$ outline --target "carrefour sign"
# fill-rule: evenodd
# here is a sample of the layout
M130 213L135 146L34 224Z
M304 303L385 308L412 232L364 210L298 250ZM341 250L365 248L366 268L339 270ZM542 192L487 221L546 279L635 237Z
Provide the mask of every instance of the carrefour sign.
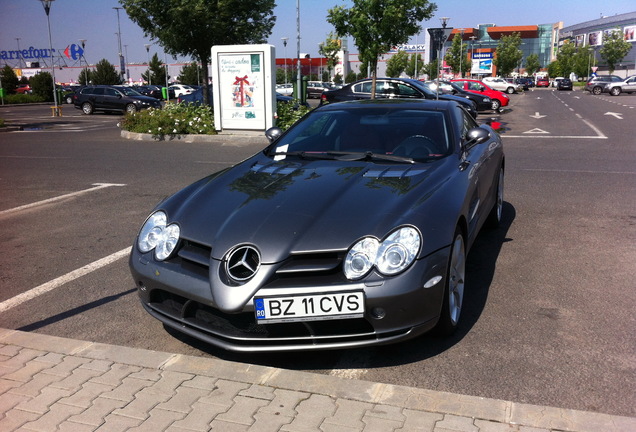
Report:
M56 50L55 49L43 48L39 49L32 46L27 49L17 50L0 50L0 59L5 60L32 59L39 59L52 57ZM84 51L82 47L75 44L69 44L63 52L63 53L68 59L79 60L83 55Z

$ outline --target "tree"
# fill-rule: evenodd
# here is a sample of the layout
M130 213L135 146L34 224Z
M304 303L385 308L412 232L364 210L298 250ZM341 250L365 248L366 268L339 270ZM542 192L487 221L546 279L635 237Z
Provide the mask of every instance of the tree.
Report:
M463 43L462 36L459 32L454 36L451 47L447 51L444 59L451 68L453 72L460 73L462 78L471 68L471 64L469 60L467 60L467 51L468 45Z
M548 74L549 76L554 77L561 76L562 72L561 71L561 65L559 61L555 60L555 61L550 63L547 68Z
M405 70L407 66L409 57L407 51L398 51L396 54L392 55L387 62L386 75L389 77L399 77Z
M148 70L146 73L142 73L142 79L150 84L155 85L165 85L166 77L166 69L163 63L159 58L156 52L152 57L148 66Z
M15 72L9 65L5 65L0 73L0 77L2 82L2 86L5 90L5 94L11 94L15 93L18 86L19 80Z
M418 78L418 76L425 73L424 68L424 64L420 53L413 53L410 57L406 67L405 72L409 77L416 79Z
M111 64L108 60L102 59L97 63L94 71L90 75L93 84L98 85L117 85L122 83L120 74L116 71L115 66Z
M209 104L208 95L209 75L207 66L211 59L211 48L215 45L247 44L264 43L270 34L276 20L273 12L275 0L252 0L248 2L243 0L191 0L169 1L145 0L120 0L130 19L141 27L145 34L158 42L169 55L182 55L197 58L199 63L203 65L204 103Z
M509 36L502 36L496 51L494 62L495 66L497 67L498 75L505 76L509 76L520 63L523 57L523 52L518 48L521 44L521 38L520 33L516 32Z
M189 85L200 85L203 74L202 68L200 67L198 63L194 62L183 66L179 75L177 79L179 83Z
M587 45L586 46L577 48L577 51L573 59L573 72L579 77L586 77L590 75L590 68L593 56L593 50L591 46Z
M529 55L526 59L526 65L525 69L527 74L529 75L533 75L533 74L541 69L541 64L540 66L538 54L534 53Z
M560 70L560 76L567 77L573 72L574 68L574 60L576 52L576 48L573 43L566 41L559 50L557 54L557 61L559 62Z
M35 75L31 78L29 84L32 90L32 94L42 98L46 101L53 101L53 81L52 76L49 72L43 71Z
M78 77L78 81L80 85L88 85L90 84L92 79L91 76L91 70L87 68L84 68L80 73Z
M619 28L604 35L603 46L599 51L601 58L607 62L610 75L615 71L616 65L618 63L628 54L631 49L631 43L625 41L622 31Z
M422 71L424 74L428 75L429 79L437 79L439 74L440 68L439 59L436 59L431 62L427 64L424 65Z
M332 31L328 36L325 42L321 43L319 47L319 54L327 59L327 65L328 75L331 79L331 74L337 64L338 60L338 54L341 49L341 45L340 41Z
M353 6L348 9L343 6L336 6L328 10L327 21L334 26L338 36L343 37L350 34L354 39L361 61L368 61L371 67L373 81L371 98L375 98L375 81L377 77L377 63L380 56L389 51L391 47L406 43L410 36L419 33L422 29L419 22L432 16L437 6L425 0L353 0Z

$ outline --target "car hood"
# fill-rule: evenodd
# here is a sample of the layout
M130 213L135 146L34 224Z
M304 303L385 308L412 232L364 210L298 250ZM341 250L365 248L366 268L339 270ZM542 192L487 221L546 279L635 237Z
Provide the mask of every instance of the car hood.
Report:
M158 207L167 212L169 220L180 225L182 238L204 244L212 248L212 258L220 260L230 250L239 244L253 244L261 252L263 263L278 263L295 252L346 250L359 238L370 235L382 238L398 225L421 221L423 203L445 182L440 166L446 163L445 159L427 164L377 164L368 162L314 161L291 159L274 162L262 153L234 167L201 180L173 196Z

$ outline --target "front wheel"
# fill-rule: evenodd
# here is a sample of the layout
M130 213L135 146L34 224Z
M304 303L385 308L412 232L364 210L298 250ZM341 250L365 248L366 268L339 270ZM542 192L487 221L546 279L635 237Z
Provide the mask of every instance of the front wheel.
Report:
M492 110L496 111L501 107L501 103L500 101L496 99L492 99L492 104L491 106Z
M610 94L613 96L617 96L620 95L621 91L621 88L619 87L614 87L610 90Z
M513 94L515 91L513 87L509 87L506 89L506 93L511 94Z
M88 102L84 102L81 107L84 114L89 115L93 113L93 106Z
M435 329L436 333L442 336L448 336L455 332L458 325L463 305L465 279L466 255L464 238L462 233L458 226L455 232L454 239L451 248L443 301L440 318Z

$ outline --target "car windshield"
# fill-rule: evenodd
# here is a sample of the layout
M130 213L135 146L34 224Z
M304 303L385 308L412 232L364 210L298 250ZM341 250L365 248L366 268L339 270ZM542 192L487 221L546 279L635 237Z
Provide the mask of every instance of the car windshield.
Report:
M446 118L443 112L418 109L392 109L373 107L366 107L361 109L344 109L312 112L280 138L269 150L268 154L278 160L290 157L334 159L339 160L369 160L403 162L426 161L439 158L450 154L450 142Z
M121 87L117 89L128 96L142 96L142 94L129 87Z

